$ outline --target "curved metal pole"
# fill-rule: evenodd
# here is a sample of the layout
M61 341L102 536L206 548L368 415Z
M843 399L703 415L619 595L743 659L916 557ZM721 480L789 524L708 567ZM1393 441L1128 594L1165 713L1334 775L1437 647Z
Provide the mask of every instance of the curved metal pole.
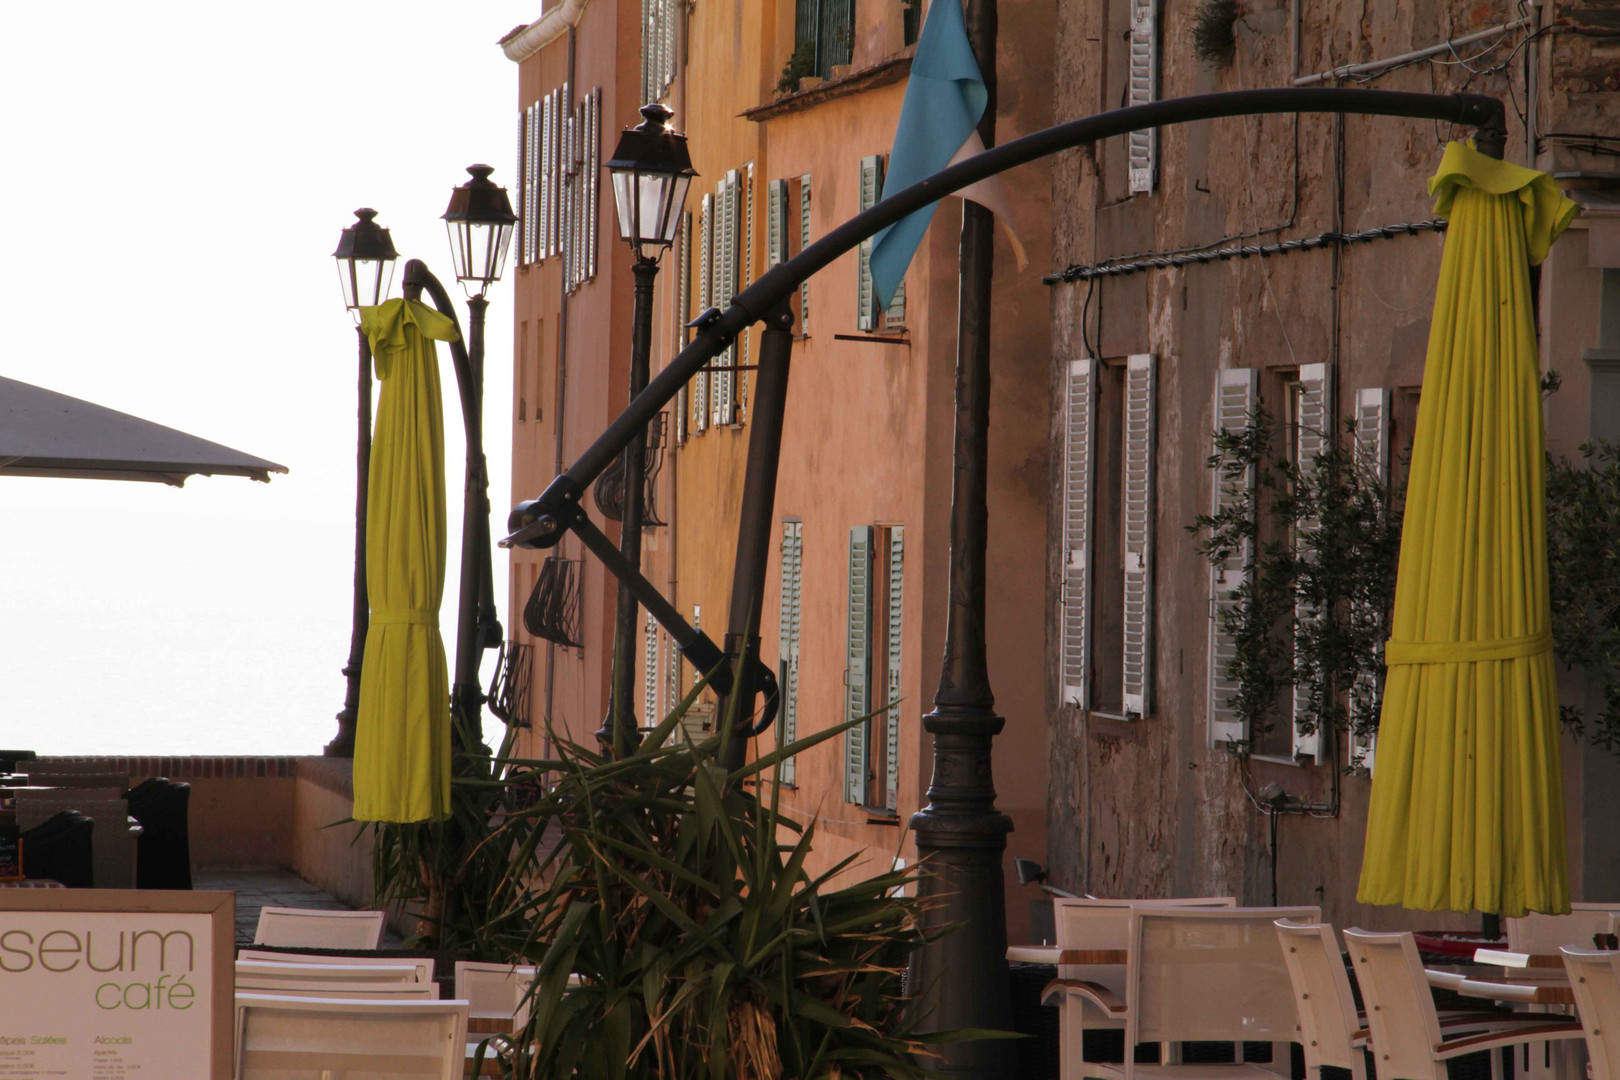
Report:
M471 337L463 338L457 313L444 287L421 260L412 259L406 263L403 291L408 298L417 299L425 289L437 310L451 320L458 334L449 344L460 396L466 444L463 520L454 672L451 693L452 707L462 724L463 749L486 754L491 752L482 742L481 713L485 698L479 684L479 663L483 650L500 641L501 631L494 614L490 543L487 463L482 440L483 330L487 301L481 296L469 300Z
M1341 88L1272 88L1186 96L1120 109L1060 124L1000 145L943 170L887 198L826 234L793 258L773 268L736 296L726 310L712 309L695 320L700 332L628 405L589 448L537 498L516 508L503 545L546 548L559 542L586 487L609 466L636 431L644 428L692 377L747 327L764 318L805 280L882 229L937 200L982 179L1054 153L1134 131L1199 120L1243 115L1297 112L1346 113L1437 120L1479 129L1482 143L1497 141L1505 132L1505 107L1499 99L1477 94L1445 95Z
M369 607L366 554L366 529L372 425L371 376L372 358L366 333L356 325L358 345L357 467L355 525L355 545L350 652L342 672L346 680L346 693L343 707L337 715L338 733L323 749L324 756L353 758L365 644L369 629Z

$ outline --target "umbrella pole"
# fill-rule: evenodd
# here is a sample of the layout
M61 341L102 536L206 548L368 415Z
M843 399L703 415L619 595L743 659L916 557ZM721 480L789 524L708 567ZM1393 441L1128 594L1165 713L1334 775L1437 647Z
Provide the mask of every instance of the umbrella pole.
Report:
M347 661L342 671L347 683L344 704L337 716L338 732L323 750L325 756L353 758L365 642L369 628L369 604L367 587L366 532L372 416L371 354L366 333L357 326L358 350L357 470L356 482L355 545L351 642Z

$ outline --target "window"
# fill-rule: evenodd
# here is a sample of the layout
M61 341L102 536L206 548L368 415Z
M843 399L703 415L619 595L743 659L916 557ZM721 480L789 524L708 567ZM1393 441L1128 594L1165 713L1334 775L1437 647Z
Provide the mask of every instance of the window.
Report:
M1151 353L1103 361L1088 357L1071 363L1068 377L1063 485L1064 526L1061 665L1065 703L1124 720L1151 713L1156 419L1156 357Z
M519 324L519 338L516 365L518 383L516 397L516 420L520 422L527 421L528 417L529 377L529 320L522 320Z
M802 610L802 522L796 518L783 521L781 547L781 600L779 621L778 682L780 701L778 724L778 746L792 743L797 737L797 717L801 620ZM796 762L791 757L781 761L779 773L781 782L790 785L795 782Z
M659 708L659 627L657 621L649 614L646 619L644 638L644 675L642 714L643 727L654 726L664 717Z
M558 255L564 256L565 287L571 292L597 274L598 221L600 201L600 133L601 89L594 90L575 103L568 83L544 96L520 116L519 181L519 262L525 266Z
M1208 652L1208 736L1210 746L1218 748L1248 740L1247 724L1229 702L1239 689L1226 670L1236 654L1237 645L1233 634L1226 629L1223 616L1236 605L1236 591L1247 581L1253 556L1250 543L1210 569L1210 638ZM1242 431L1250 422L1258 400L1258 372L1253 369L1231 369L1218 372L1214 410L1214 426L1218 432L1233 433ZM1218 472L1211 471L1212 496L1211 513L1217 515L1251 495L1257 480L1252 467L1236 481L1225 481Z
M766 186L766 270L798 255L809 242L810 184L810 175L774 180ZM802 283L794 302L795 330L799 337L808 336L808 281Z
M810 74L824 79L829 78L833 67L850 64L853 53L854 15L855 0L796 0L795 19L795 58Z
M904 528L898 525L853 527L849 543L845 720L870 717L845 732L845 801L892 813L898 810L898 779L900 720L898 707L889 707L900 698L902 645Z
M864 331L878 331L900 329L905 327L905 287L902 279L887 309L879 310L879 302L875 291L870 262L872 242L870 238L861 243L857 250L857 328ZM885 156L873 155L861 159L859 177L859 211L868 210L878 202L882 191Z
M677 18L683 0L642 0L641 103L658 102L667 96L677 71Z
M687 326L691 319L691 278L693 231L693 216L689 213L684 213L678 235L677 268L674 302L671 306L674 316L672 356L679 353L690 342L691 332ZM686 442L688 426L687 388L683 386L677 396L672 410L676 421L675 441L678 445Z
M729 170L719 181L714 192L703 196L699 221L699 311L725 306L746 284L752 270L753 222L752 182L754 171L752 162L740 170ZM693 379L690 432L699 433L712 426L742 423L748 382L738 369L748 363L748 337L746 332L717 356L709 367Z

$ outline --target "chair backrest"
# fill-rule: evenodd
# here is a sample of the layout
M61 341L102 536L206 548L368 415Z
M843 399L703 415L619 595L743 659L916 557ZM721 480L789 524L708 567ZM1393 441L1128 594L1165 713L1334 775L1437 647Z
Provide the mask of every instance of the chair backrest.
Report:
M466 1051L467 1003L463 1001L381 1001L238 994L235 1000L236 1080L288 1080L301 1076L343 1075L347 1080L380 1080L405 1075L432 1080L456 1080L462 1076Z
M1561 947L1592 948L1594 935L1608 932L1611 915L1620 910L1620 906L1584 904L1572 906L1571 914L1563 915L1547 915L1534 913L1522 918L1505 919L1510 950L1535 954L1556 955Z
M1434 1049L1442 1039L1433 999L1412 933L1377 933L1348 928L1343 934L1361 989L1378 1075L1413 1080L1446 1080L1445 1066L1434 1059Z
M1127 983L1126 1046L1147 1042L1215 1041L1294 1041L1299 1024L1293 989L1275 925L1277 919L1310 922L1320 921L1319 907L1222 908L1133 908Z
M263 981L251 975L238 979L235 992L242 994L338 999L397 1001L422 1000L440 1000L439 989L436 983L360 981L356 982L275 980Z
M235 965L235 975L238 988L243 989L245 979L259 985L291 984L308 985L322 982L337 983L357 983L364 982L419 985L414 966L350 964L294 964L238 959Z
M1362 1051L1352 1043L1360 1024L1344 960L1332 927L1324 923L1298 923L1280 920L1275 923L1283 951L1283 957L1294 989L1301 1039L1307 1070L1328 1066L1356 1071Z
M464 961L456 961L455 966L455 997L469 1001L469 1011L472 1016L523 1020L523 1004L536 975L536 967Z
M23 829L31 828L66 810L75 810L96 822L92 837L92 858L95 887L135 889L137 872L137 846L142 830L128 815L128 807L118 788L57 788L25 787L16 789L18 823Z
M381 911L350 911L266 907L261 910L253 944L277 946L374 950L379 947L384 933L386 914Z
M1174 898L1170 899L1110 899L1057 897L1053 899L1056 944L1059 949L1084 950L1125 950L1129 946L1131 930L1130 912L1134 907L1153 908L1232 908L1236 901L1231 897ZM1059 978L1089 981L1105 986L1123 1000L1126 986L1126 971L1118 965L1059 965Z
M434 981L434 960L430 957L387 957L364 954L319 954L284 952L267 949L239 949L236 960L285 965L359 965L369 967L398 967L410 969L416 982L422 983Z
M1591 1080L1620 1080L1620 952L1563 947L1561 951L1582 1024L1590 1059Z

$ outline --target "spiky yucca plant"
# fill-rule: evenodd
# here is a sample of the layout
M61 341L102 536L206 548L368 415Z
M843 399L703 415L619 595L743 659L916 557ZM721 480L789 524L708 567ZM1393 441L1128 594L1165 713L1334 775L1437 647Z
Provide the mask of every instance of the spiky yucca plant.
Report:
M594 1080L801 1080L926 1077L924 1044L986 1034L917 1035L909 1021L900 983L909 956L924 940L917 899L899 895L915 879L899 870L835 888L831 883L858 855L813 878L804 868L816 830L782 814L771 774L778 762L842 732L847 724L807 737L728 774L720 736L693 745L679 723L690 697L629 756L617 762L555 736L556 760L511 762L522 769L548 773L553 783L529 806L513 809L489 841L508 857L517 906L496 919L488 949L538 967L526 1027L501 1051L505 1063L518 1077L588 1077Z

